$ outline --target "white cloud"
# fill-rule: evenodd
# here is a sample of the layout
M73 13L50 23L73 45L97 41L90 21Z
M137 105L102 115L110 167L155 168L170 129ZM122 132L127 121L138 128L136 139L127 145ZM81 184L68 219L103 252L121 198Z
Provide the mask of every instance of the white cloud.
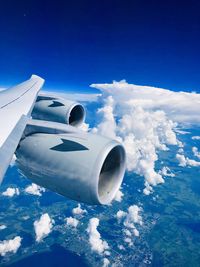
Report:
M83 102L92 102L97 101L99 94L95 94L87 93L89 94L83 93L85 94L78 93L74 93L74 91L70 93L64 93L56 91L50 91L46 90L41 93L40 94L40 95L44 95L48 94L48 96L57 97L61 97L72 101Z
M175 129L176 133L183 135L188 134L190 134L190 132L181 130L179 129Z
M130 237L131 235L132 237L132 233L127 229L124 229L124 231L125 235Z
M143 189L143 193L146 195L151 195L149 194L153 193L153 187L151 186L150 185L146 180L144 186L145 184L145 188Z
M132 239L128 237L125 237L124 240L124 242L128 243L130 247L131 246L133 245Z
M98 232L97 228L99 225L99 219L97 218L91 218L88 225L87 231L89 235L89 242L91 246L91 249L96 252L100 254L108 255L110 253L107 253L109 249L108 243L107 242L102 240L101 237L100 233Z
M125 195L121 192L123 191L118 190L115 196L114 200L118 202L121 202L122 201L122 197Z
M66 219L65 217L66 224L69 226L76 228L79 222L76 218L71 217L67 217Z
M200 140L200 136L193 136L192 139L195 140Z
M190 158L183 156L185 155L177 154L176 153L176 158L179 162L179 166L184 167L189 166L196 167L200 166L200 162L194 161L196 160L188 159Z
M128 209L128 211L126 212L119 210L116 215L117 218L119 223L122 222L125 228L123 230L124 236L125 234L124 241L126 244L127 242L129 246L132 246L133 244L132 240L133 236L137 237L139 236L139 232L137 228L136 229L136 225L142 225L143 223L141 215L141 208L136 205L131 205Z
M179 153L183 154L184 152L183 148L179 148L178 150L178 154Z
M158 110L163 110L168 116L168 117L174 121L184 123L200 123L200 111L199 107L200 101L200 94L195 93L177 92L172 91L165 89L147 86L142 86L131 84L129 84L124 80L120 82L115 82L115 81L111 84L92 84L91 87L96 88L101 90L104 96L114 95L116 101L128 105L136 107L137 106L141 107L145 110L149 110L153 111Z
M1 256L5 256L8 252L16 253L20 246L21 246L21 242L22 238L20 236L16 236L15 238L8 240L0 241L0 254Z
M155 171L155 162L158 160L157 151L162 150L168 150L167 145L176 145L181 146L182 144L177 140L175 130L177 124L172 121L169 115L170 108L168 109L167 104L159 105L157 99L164 101L162 95L167 91L167 96L171 92L163 89L154 88L151 90L146 87L139 87L134 85L130 85L123 81L121 82L113 82L113 84L94 84L91 86L102 90L102 96L98 99L103 102L103 107L97 111L102 118L102 119L99 125L93 129L93 131L117 140L122 142L125 148L127 156L127 169L145 177L145 188L143 192L146 194L150 194L153 190L152 186L156 186L157 184L164 183L164 180L161 174ZM161 107L165 107L162 111Z
M3 196L12 197L15 195L19 195L19 189L18 188L14 188L8 187L10 188L6 188L8 189L2 193Z
M97 129L101 134L114 139L118 139L116 137L116 124L114 116L114 100L112 96L108 96L104 101L104 106L98 110L98 113L102 115L102 123L99 124Z
M140 236L139 235L139 231L135 228L134 230L133 228L133 232L136 237Z
M24 216L21 218L26 221L27 220L31 217L28 215Z
M192 160L188 158L186 158L187 162L187 165L190 166L195 167L199 167L200 166L200 162L194 161L196 160Z
M118 221L122 221L120 220L125 217L127 213L121 210L119 210L116 215L116 219L117 217Z
M82 209L80 204L79 203L77 207L72 209L73 216L74 215L84 215L82 214L86 213L88 212L84 209Z
M47 213L46 213L42 215L41 215L40 219L35 221L34 223L34 227L36 236L36 241L39 242L51 232L53 227L54 222L55 221L51 219Z
M159 173L164 176L173 177L175 177L175 174L172 173L169 167L165 167L165 165Z
M121 250L125 250L124 246L122 245L118 245L118 248Z
M200 152L199 152L197 147L192 147L192 151L194 155L195 156L200 159Z
M0 230L3 230L7 228L7 226L5 225L0 225Z
M103 261L103 266L101 267L108 267L110 265L110 261L106 258L104 258Z
M33 183L31 185L25 188L25 192L29 194L40 196L42 195L42 192L45 192L45 189Z
M187 162L185 156L177 153L176 156L176 158L179 162L179 166L185 167L187 164Z
M141 210L141 208L136 205L131 205L128 209L128 214L127 212L126 218L124 222L124 226L128 227L129 228L133 228L133 229L135 228L134 224L138 224L142 225L142 218L140 214Z

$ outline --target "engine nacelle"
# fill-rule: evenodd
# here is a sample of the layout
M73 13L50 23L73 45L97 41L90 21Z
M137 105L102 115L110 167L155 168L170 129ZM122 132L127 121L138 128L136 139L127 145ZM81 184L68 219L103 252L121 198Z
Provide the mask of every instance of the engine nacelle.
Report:
M125 170L125 152L123 146L118 142L98 135L77 131L77 133L51 134L45 133L36 133L28 136L20 142L19 146L16 152L18 167L25 176L29 178L35 183L58 193L72 199L90 204L109 204L115 196L122 182Z
M32 112L32 117L33 119L37 119L51 121L69 124L74 126L78 126L82 124L84 122L85 118L85 111L84 107L80 104L75 102L60 98L43 95L39 95L35 104L34 108Z

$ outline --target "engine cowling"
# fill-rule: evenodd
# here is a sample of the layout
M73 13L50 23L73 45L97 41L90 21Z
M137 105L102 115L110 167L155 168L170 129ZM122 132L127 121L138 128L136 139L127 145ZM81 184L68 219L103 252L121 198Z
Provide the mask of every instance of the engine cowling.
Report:
M58 193L72 199L90 204L106 204L110 203L121 185L125 170L125 152L123 146L116 141L97 135L78 131L77 133L54 134L42 133L36 133L28 136L20 142L19 146L16 152L18 166L22 173L29 178L35 183Z
M69 124L76 127L80 125L84 122L85 118L85 111L84 107L80 104L75 102L60 98L42 95L39 95L36 101L34 108L32 112L32 118L35 119L51 121Z

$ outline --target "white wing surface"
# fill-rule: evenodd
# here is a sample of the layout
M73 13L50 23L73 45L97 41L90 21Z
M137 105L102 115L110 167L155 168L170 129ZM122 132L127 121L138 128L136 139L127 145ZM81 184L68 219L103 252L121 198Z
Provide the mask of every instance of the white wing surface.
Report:
M0 92L0 184L14 153L21 138L27 122L31 115L32 110L34 106L38 93L42 86L44 82L44 80L38 76L32 75L30 79L16 86Z

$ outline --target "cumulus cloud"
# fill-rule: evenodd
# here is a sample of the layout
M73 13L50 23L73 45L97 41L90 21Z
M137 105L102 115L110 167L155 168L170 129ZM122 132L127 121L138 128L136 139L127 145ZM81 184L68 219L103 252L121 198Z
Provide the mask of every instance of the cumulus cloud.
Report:
M127 158L127 169L145 177L144 184L146 188L142 191L147 195L153 191L153 186L164 182L163 174L155 171L155 163L158 159L158 150L168 150L168 145L176 145L182 148L183 144L177 140L175 131L177 128L177 123L200 123L200 108L199 110L200 95L193 93L173 92L168 90L152 87L129 84L125 81L108 84L93 84L90 86L101 90L102 94L99 100L104 106L97 111L102 119L99 125L94 128L93 131L112 138L122 142L126 150Z
M139 232L135 227L133 230L133 234L137 237L139 236Z
M102 120L95 130L101 134L118 140L122 142L126 150L127 158L127 168L129 171L133 171L140 175L145 177L145 189L144 193L149 194L152 190L152 186L165 182L160 174L155 171L155 163L158 159L157 150L167 150L167 145L177 145L176 133L172 130L176 126L172 121L167 118L165 113L159 110L155 111L144 110L142 106L130 104L131 97L128 89L124 86L123 90L119 89L122 84L120 83L114 83L111 85L98 85L97 88L101 88L103 93L101 98L105 99L103 102L104 106L98 111L102 116ZM107 86L111 86L113 90L106 90ZM112 94L107 96L108 92Z
M118 245L119 250L125 250L125 247L122 245Z
M124 238L124 242L129 244L127 245L131 246L133 244L132 240L133 236L137 237L139 236L139 232L137 228L136 229L136 225L142 225L143 223L141 213L141 208L136 205L131 205L128 209L128 211L126 212L119 210L116 215L116 217L119 223L122 222L123 222L124 227L123 232L125 236Z
M25 188L25 192L29 194L40 196L42 195L42 192L45 192L45 189L33 183L31 185Z
M106 258L104 258L103 261L103 267L108 267L110 265L110 261Z
M19 195L19 189L18 188L14 188L8 187L10 188L6 188L8 189L2 193L3 196L12 197L15 195Z
M71 93L66 93L55 91L50 91L46 90L42 92L40 92L40 95L47 95L48 93L48 96L57 97L55 98L60 97L65 98L72 101L85 102L92 102L97 101L99 94L83 93L85 94L78 93L74 93L74 91Z
M101 122L98 126L98 131L102 134L108 137L115 139L117 139L116 134L116 124L114 114L114 104L115 104L114 100L112 96L108 96L104 101L104 106L98 110L98 113L102 115L102 124Z
M151 195L149 194L153 193L153 188L146 180L144 184L145 186L144 190L143 188L143 193L146 195ZM163 182L164 184L164 179Z
M197 147L192 147L192 151L195 157L196 157L200 159L200 152L199 152Z
M97 228L99 225L99 219L97 218L91 218L88 225L87 231L89 235L89 242L91 246L91 249L99 254L109 255L109 247L107 242L102 240L99 231L98 232Z
M73 216L74 215L84 215L82 214L86 213L88 212L84 209L82 209L80 204L79 203L77 207L72 209Z
M69 226L76 228L79 222L76 218L71 217L67 217L66 219L65 217L66 224Z
M184 167L189 166L193 167L197 167L200 166L200 162L194 161L196 160L188 159L190 158L183 156L185 155L177 154L176 155L176 159L178 160L179 164L179 166Z
M36 236L36 241L39 242L51 232L53 227L54 221L49 217L48 213L44 213L46 214L41 215L40 219L35 221L34 223L34 227Z
M159 173L164 176L169 177L175 177L175 174L172 173L169 167L164 166L160 172Z
M136 205L131 205L128 209L124 223L124 227L125 225L126 227L134 229L135 228L134 224L138 224L142 225L142 218L140 214L141 210L141 208Z
M179 166L185 167L186 165L187 167L187 162L185 156L177 153L176 156L176 158L179 162Z
M124 233L128 236L131 236L132 235L130 231L128 229L124 229Z
M175 129L176 133L183 135L188 134L190 134L190 132L181 130L179 129Z
M183 148L179 148L178 150L178 154L179 153L183 154L184 152Z
M1 256L5 256L6 254L10 252L15 253L16 253L20 246L21 246L21 242L22 238L20 236L16 236L15 238L8 240L0 241L0 254Z
M118 190L115 196L114 200L118 202L121 202L122 201L122 197L125 195L121 192L123 191Z
M118 221L122 221L120 220L125 217L127 213L121 210L119 210L116 215L116 219L117 217Z
M104 96L114 95L117 102L121 102L125 103L125 107L128 103L131 106L139 106L146 110L153 110L151 111L159 110L163 110L168 116L168 117L174 121L184 123L200 123L200 111L199 107L200 99L200 94L195 93L179 92L175 92L170 90L159 88L147 86L141 86L132 84L128 84L124 79L120 82L115 82L115 81L111 84L92 84L91 87L99 89L103 92Z
M0 230L3 230L7 228L7 226L5 225L0 225Z
M192 140L200 140L200 136L194 136L193 135Z
M128 243L130 247L131 246L133 245L132 239L129 237L125 237L124 240L124 242Z

